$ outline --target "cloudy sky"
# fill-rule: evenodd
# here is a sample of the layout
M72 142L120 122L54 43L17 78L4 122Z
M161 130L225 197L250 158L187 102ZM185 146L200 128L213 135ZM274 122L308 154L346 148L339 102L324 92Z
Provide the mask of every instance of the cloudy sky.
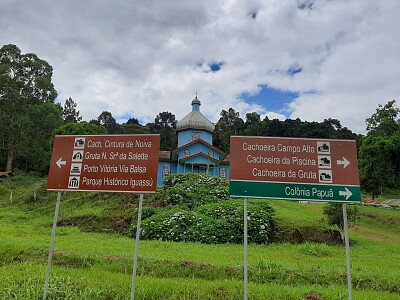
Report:
M158 112L169 111L179 120L191 110L190 103L197 91L202 104L201 110L212 122L217 122L222 109L234 108L244 119L247 112L256 112L271 119L299 118L310 121L321 121L326 118L335 118L354 132L365 133L365 119L373 114L378 106L392 100L400 101L400 1L396 0L287 0L212 0L208 1L164 0L91 0L85 1L53 0L0 0L0 45L15 44L25 53L32 52L51 64L54 70L53 81L58 92L57 101L62 103L71 96L86 121L97 118L102 111L109 111L120 123L133 116L143 124L153 121Z

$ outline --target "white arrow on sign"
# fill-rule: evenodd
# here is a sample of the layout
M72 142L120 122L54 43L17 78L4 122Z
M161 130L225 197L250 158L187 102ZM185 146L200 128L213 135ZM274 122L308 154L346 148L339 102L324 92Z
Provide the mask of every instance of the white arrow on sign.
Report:
M337 160L337 164L339 165L343 165L344 169L345 168L351 163L344 157L341 158L344 160Z
M61 168L61 165L66 165L66 161L62 160L62 157L60 157L60 158L56 163L59 168Z
M341 196L345 196L347 201L352 195L353 195L351 191L346 188L348 187L345 187L345 191L339 191L339 195Z

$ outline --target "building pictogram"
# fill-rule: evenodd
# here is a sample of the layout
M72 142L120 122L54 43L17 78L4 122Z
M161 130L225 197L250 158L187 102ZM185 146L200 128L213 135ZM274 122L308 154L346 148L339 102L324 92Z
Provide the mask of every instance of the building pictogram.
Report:
M79 189L80 179L80 177L78 176L71 176L69 177L68 188L76 189Z

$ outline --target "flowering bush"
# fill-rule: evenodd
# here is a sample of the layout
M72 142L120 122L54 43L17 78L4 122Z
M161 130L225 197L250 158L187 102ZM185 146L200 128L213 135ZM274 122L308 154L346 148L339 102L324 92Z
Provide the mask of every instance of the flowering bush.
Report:
M229 185L227 181L221 178L200 174L186 173L188 174L176 174L167 176L164 182L164 187L158 191L159 198L163 200L165 204L176 207L158 213L157 209L149 207L143 209L141 229L140 234L142 239L173 241L187 241L213 244L222 243L243 243L243 233L244 209L242 200L229 200ZM248 242L261 244L271 242L275 236L274 209L266 202L251 201L248 212ZM132 236L136 235L136 222L132 222Z
M229 184L224 178L214 177L204 174L198 174L188 173L186 174L176 174L167 176L164 182L163 192L164 192L166 203L170 205L179 205L191 210L204 204L217 202L221 200L229 199Z
M243 201L239 200L230 201L206 205L200 207L195 211L207 217L227 222L224 229L218 228L225 239L229 240L226 242L240 243L243 241L244 219L244 210ZM248 242L257 243L261 244L271 242L275 237L275 233L276 225L274 219L274 215L275 213L271 205L265 202L253 202L249 204L247 213L248 223Z
M197 224L202 222L202 217L193 212L180 209L171 209L146 219L142 222L141 227L140 235L142 239L171 241L195 241L194 235L197 233L190 229ZM137 225L133 223L132 230L132 236L136 231Z
M152 239L170 241L187 241L213 244L222 243L243 243L243 206L242 201L234 201L204 205L193 211L174 208L143 220L141 227L141 239ZM258 243L267 243L273 240L275 225L273 218L274 213L272 207L266 203L253 203L249 206L248 217L248 238L249 242ZM132 232L132 236L136 231L136 224L133 225Z

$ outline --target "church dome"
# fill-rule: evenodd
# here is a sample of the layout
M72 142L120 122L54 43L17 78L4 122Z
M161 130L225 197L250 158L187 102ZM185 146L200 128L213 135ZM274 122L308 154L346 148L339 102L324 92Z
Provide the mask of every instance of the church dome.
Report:
M200 130L204 130L208 131L212 133L213 132L215 128L214 124L205 117L200 111L200 107L201 103L197 96L196 97L191 103L192 107L192 111L178 122L176 127L177 131L180 131L189 129Z

